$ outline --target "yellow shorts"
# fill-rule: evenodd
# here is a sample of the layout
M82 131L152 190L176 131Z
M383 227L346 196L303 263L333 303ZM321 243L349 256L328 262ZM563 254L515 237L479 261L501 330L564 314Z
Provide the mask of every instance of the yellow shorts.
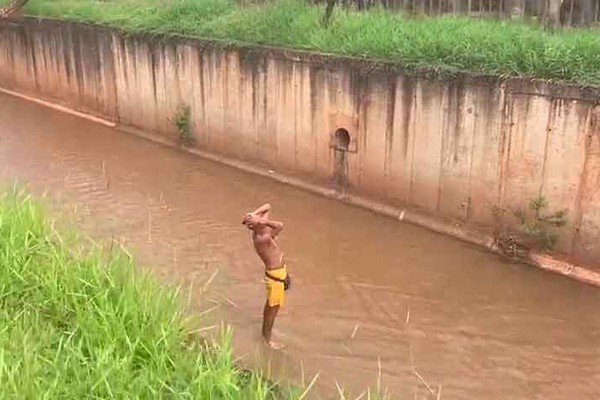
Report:
M284 283L275 280L265 276L266 291L267 297L267 303L270 307L277 306L283 306L284 302ZM268 273L274 277L282 280L286 278L287 274L287 269L285 265L280 268L271 270L268 270Z

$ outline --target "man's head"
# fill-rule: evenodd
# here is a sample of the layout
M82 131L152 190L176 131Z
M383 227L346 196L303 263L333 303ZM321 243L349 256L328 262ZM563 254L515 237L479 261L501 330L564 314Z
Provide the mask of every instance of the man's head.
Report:
M242 220L242 224L246 226L248 229L252 229L251 226L252 226L253 214L249 213L245 215Z
M246 221L248 222L244 222L244 224L248 229L252 231L256 231L258 229L258 225L251 221Z
M264 234L269 233L270 228L265 224L265 218L260 217L252 214L248 214L243 220L242 223L250 230L258 234Z
M249 230L256 231L259 227L259 219L256 215L249 213L244 218L242 222L242 224L246 226Z

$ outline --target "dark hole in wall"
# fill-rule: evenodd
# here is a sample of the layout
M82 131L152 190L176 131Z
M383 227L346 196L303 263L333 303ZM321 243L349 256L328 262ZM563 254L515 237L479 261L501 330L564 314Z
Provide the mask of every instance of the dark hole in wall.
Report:
M350 135L348 131L342 127L336 130L334 138L334 182L338 188L345 188L348 184L348 151L350 143Z
M348 151L349 146L350 142L350 136L347 130L343 128L340 128L336 130L335 135L335 145L336 149L342 150L344 151Z

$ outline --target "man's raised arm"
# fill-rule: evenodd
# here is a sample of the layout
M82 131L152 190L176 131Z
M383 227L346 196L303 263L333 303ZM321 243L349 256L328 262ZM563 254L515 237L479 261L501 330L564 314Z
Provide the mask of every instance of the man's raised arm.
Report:
M256 225L266 226L270 228L271 228L271 230L270 237L274 239L276 237L280 234L283 229L284 225L282 222L275 221L271 220L269 220L266 218L255 217L255 219L253 220Z
M264 218L268 219L268 214L271 210L272 208L270 204L266 203L254 211L245 215L243 219L242 224L246 224L253 218Z
M284 224L281 222L275 221L271 221L267 220L266 225L270 227L272 229L271 236L273 238L277 237L282 230L283 230Z
M272 208L270 204L268 203L265 204L261 206L253 212L251 214L255 215L259 217L264 217L266 218L268 213L270 212Z

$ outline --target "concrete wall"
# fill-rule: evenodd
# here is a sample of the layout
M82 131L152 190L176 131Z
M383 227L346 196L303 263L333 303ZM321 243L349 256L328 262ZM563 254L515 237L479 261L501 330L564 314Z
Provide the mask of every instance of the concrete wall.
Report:
M580 263L600 265L600 95L599 91L524 80L503 80L468 76L448 77L403 71L392 65L263 48L234 48L195 40L124 36L106 29L70 23L27 21L0 25L0 86L51 100L137 128L177 138L170 120L181 103L190 106L198 148L267 166L330 186L334 179L334 136L338 127L348 130L351 140L347 154L349 190L392 204L408 204L437 216L449 218L465 225L492 228L497 224L494 207L516 208L526 206L530 199L541 194L548 198L553 209L569 209L569 224L561 230L559 249Z

